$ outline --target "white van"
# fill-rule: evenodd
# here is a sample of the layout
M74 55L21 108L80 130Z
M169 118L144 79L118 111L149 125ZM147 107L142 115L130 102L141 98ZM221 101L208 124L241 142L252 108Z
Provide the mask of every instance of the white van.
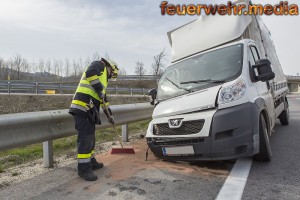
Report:
M172 47L172 64L165 71L159 81L158 88L148 92L152 99L151 102L155 107L146 135L147 143L154 154L159 158L183 161L212 160L224 160L252 156L259 161L270 161L272 156L269 140L276 120L278 117L282 125L289 125L289 113L286 95L288 91L287 82L280 65L272 39L269 31L259 16L216 16L202 16L198 19L168 33L170 43Z

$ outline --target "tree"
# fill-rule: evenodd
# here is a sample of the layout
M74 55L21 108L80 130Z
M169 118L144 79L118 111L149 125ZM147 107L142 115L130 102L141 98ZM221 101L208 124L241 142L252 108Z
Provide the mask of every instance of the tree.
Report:
M119 75L127 75L126 69L123 67L120 69L119 70Z
M100 52L95 52L92 57L93 61L98 60L102 59L101 58L100 54L98 53Z
M65 76L68 77L69 76L70 64L69 60L67 57L65 60Z
M139 61L136 62L135 73L137 75L142 76L146 74L146 70L144 66L143 62Z
M39 60L38 67L38 71L41 73L43 73L45 68L45 63L43 59L41 57Z
M22 68L23 66L22 60L23 62L23 60L21 55L17 54L16 53L13 59L13 62L10 64L12 64L11 69L13 69L17 71L17 80L20 80L20 72L24 69Z
M0 80L4 79L4 58L3 60L0 56Z
M50 74L51 74L51 61L52 60L48 59L45 64L46 71Z
M161 75L164 71L164 65L163 61L167 60L166 59L165 49L163 49L159 54L153 57L154 59L154 63L152 65L152 74L156 76L157 77Z

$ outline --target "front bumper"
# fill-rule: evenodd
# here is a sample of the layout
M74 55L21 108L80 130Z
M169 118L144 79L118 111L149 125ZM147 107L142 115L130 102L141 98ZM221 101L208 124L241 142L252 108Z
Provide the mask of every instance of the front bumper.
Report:
M251 156L258 153L258 116L258 108L256 104L250 102L241 105L220 110L217 111L213 116L208 138L206 137L147 137L147 141L148 145L152 151L157 157L169 160L187 161L208 160L225 160ZM169 156L163 155L163 150L161 149L167 147L190 146L192 145L194 150L195 155L182 156L184 155ZM200 111L199 115L201 115Z

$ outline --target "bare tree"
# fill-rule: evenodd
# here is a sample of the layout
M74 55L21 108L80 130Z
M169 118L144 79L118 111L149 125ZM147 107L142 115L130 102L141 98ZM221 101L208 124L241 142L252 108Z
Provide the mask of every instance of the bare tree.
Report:
M78 73L79 74L83 73L83 72L85 69L90 63L86 64L84 63L82 58L81 56L78 60L78 65L77 63L78 67L78 71L77 69Z
M0 80L4 79L4 61L5 63L4 58L3 60L0 56Z
M42 73L44 72L45 67L45 63L43 59L41 58L40 57L38 64L38 71Z
M52 60L48 59L45 64L46 71L50 74L51 74L51 61Z
M58 63L58 75L59 77L57 78L62 78L63 74L63 68L64 64L62 60L59 60Z
M78 63L76 63L76 59L73 59L72 65L73 69L73 73L72 74L76 77L78 73Z
M123 67L120 69L119 70L119 75L127 75L126 69Z
M107 60L110 60L110 57L107 51L106 50L104 58Z
M156 77L161 75L164 71L164 65L163 61L167 60L166 59L165 49L163 49L159 54L153 57L154 59L154 63L152 65L152 74L156 76Z
M24 70L22 69L23 65L22 62L23 60L21 55L17 54L16 53L13 59L12 68L13 69L17 71L17 80L20 80L20 74L21 70Z
M59 74L59 65L57 60L54 60L53 64L54 63L53 65L54 75L58 76Z
M93 61L98 60L102 59L101 58L100 53L99 52L95 52L92 57Z
M4 61L3 64L3 78L4 80L8 80L9 73L10 69L9 66L10 68L10 61L8 60L6 61Z
M136 64L135 70L135 74L140 76L140 77L146 74L146 68L144 66L143 62L139 61L137 61Z
M30 67L29 63L25 57L24 59L23 57L22 62L23 67L22 67L24 71L25 72L30 73L31 70Z
M69 75L70 66L70 62L68 58L66 58L65 61L65 76L68 77Z

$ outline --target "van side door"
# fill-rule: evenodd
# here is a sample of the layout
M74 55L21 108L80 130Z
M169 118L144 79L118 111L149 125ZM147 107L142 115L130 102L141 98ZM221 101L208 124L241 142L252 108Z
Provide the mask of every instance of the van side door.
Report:
M273 92L272 93L273 87L271 87L269 82L268 81L264 82L259 81L254 83L259 97L263 98L265 102L269 116L269 119L271 130L275 124L276 116L274 105ZM260 54L257 48L254 44L250 43L248 47L248 59L251 66L252 67L255 63L257 60L261 58Z

